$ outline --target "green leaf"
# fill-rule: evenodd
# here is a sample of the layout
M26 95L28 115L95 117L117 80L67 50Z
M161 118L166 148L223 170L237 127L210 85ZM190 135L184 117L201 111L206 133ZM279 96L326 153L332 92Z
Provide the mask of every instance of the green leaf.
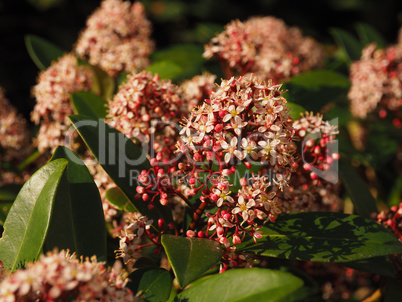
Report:
M5 268L9 270L13 271L25 264L26 261L33 261L39 257L50 223L53 204L56 197L57 190L64 171L68 163L65 159L60 159L49 163L38 170L23 186L10 210L5 223L3 236L0 240L0 256Z
M173 79L180 75L182 73L183 69L178 65L170 61L159 61L161 62L156 62L150 65L146 70L150 71L154 74L158 74L161 80L162 79Z
M73 106L75 110L78 114L83 115L89 116L93 118L97 118L102 119L106 118L107 112L107 108L108 102L104 98L94 94L94 93L86 91L76 92L71 94L71 101Z
M94 182L93 178L85 165L79 157L72 151L65 147L59 146L55 151L51 159L53 161L63 158L68 160L67 168L59 187L54 204L52 217L47 237L44 246L44 252L53 250L56 246L59 249L68 249L80 256L89 257L96 255L99 261L106 261L106 228L101 199L98 188Z
M106 191L106 196L107 201L118 209L121 210L128 212L139 212L130 200L118 187L113 187L115 188L111 188Z
M355 37L346 31L339 28L332 28L331 27L330 32L339 48L342 50L345 56L346 60L350 63L351 61L355 61L360 59L363 46Z
M189 288L179 294L174 301L189 301L193 302L204 301L211 301L212 297L219 297L220 302L249 302L262 301L282 301L303 285L303 281L291 274L285 272L258 268L253 268L249 269L235 269L200 280L196 282Z
M370 25L366 23L364 23L360 22L356 24L356 30L360 39L361 44L365 46L371 43L376 43L379 48L385 48L387 44L380 32Z
M367 218L371 218L371 214L378 212L376 202L369 190L367 185L361 178L353 168L347 161L341 159L339 162L339 170L342 181L350 197L355 208L357 213L362 216Z
M289 259L324 262L347 262L381 256L397 254L402 252L402 244L397 240L396 236L374 221L355 215L327 212L303 212L301 213L279 215L275 223L266 224L261 230L263 238L255 242L251 238L244 241L236 247L238 251L254 253L259 255Z
M180 285L182 289L191 282L200 277L204 273L219 262L223 254L221 246L218 242L209 239L199 238L192 238L182 237L166 234L162 235L161 242L165 249L165 251Z
M137 178L139 174L142 170L149 170L151 166L144 151L123 134L103 121L80 115L69 116L72 123L94 156L115 183L131 201L139 212L150 219L154 219L154 225L157 226L157 222L159 218L163 218L168 224L173 221L171 210L167 207L162 206L157 198L155 198L153 210L148 209L148 203L140 199L136 199L136 186L138 185Z
M283 94L289 102L300 105L309 111L319 112L321 108L327 104L336 100L340 97L346 95L350 86L350 82L347 77L337 72L328 70L315 70L292 78L282 86L285 91L289 90Z
M167 301L170 295L172 287L172 278L170 273L166 270L162 268L152 267L146 267L135 270L127 277L130 281L127 283L126 287L130 289L133 293L142 292L142 297L145 301L152 302L158 302Z
M25 35L25 43L29 54L32 59L39 69L44 70L50 66L52 62L57 60L60 57L64 55L65 51L60 48L52 43L40 37L33 35Z
M91 65L85 62L84 65L88 68L92 70L95 75L95 78L91 87L92 92L105 98L106 100L112 98L114 93L115 87L115 83L113 78L107 74L104 70L97 66Z
M379 256L381 257L376 257L355 261L341 264L345 266L352 268L356 270L367 272L384 276L391 277L395 277L398 272L395 266L395 262L391 260L389 256Z
M288 101L287 106L291 108L290 109L289 114L292 115L293 119L296 120L300 118L301 114L303 114L307 111L306 110L304 107L294 103L289 102Z
M392 206L398 206L402 199L402 177L398 177L395 182L391 189L391 191L389 195L387 204L391 207Z
M180 44L164 49L156 51L150 55L152 63L154 63L167 61L175 64L182 68L182 72L179 76L174 79L177 81L186 79L201 73L202 71L202 64L206 61L202 56L204 50L202 46L194 44Z

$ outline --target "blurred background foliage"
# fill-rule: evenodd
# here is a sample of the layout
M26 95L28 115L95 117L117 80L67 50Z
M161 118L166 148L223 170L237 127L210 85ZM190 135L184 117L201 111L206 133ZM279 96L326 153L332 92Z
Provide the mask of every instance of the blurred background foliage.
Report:
M229 22L235 19L243 21L252 16L273 16L283 19L288 25L300 27L303 33L313 37L320 42L330 46L336 44L330 33L331 28L341 28L355 35L355 24L361 21L372 26L380 32L389 44L396 41L398 31L402 24L402 0L323 0L303 1L281 0L253 0L243 1L223 0L219 1L209 0L143 0L149 18L153 24L153 37L156 43L156 50L162 50L170 46L185 43L194 44L200 48ZM5 88L7 97L20 111L28 119L35 102L30 93L31 88L35 83L39 72L29 56L24 43L25 34L34 34L42 37L69 51L77 39L80 32L85 26L86 19L100 4L101 0L0 0L0 85Z

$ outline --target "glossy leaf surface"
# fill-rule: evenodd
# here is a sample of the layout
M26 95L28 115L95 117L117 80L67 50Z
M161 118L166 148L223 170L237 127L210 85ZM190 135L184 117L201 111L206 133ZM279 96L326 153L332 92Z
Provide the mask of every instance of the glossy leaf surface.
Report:
M219 297L219 301L224 302L241 302L270 301L297 301L286 299L295 291L303 285L303 281L291 274L284 272L258 268L253 268L249 269L235 269L219 274L208 277L195 282L192 286L178 295L174 301L189 301L193 302L204 301L213 301L212 297Z
M183 288L191 282L198 278L212 267L218 263L222 256L222 250L221 245L217 242L212 240L200 238L192 238L182 237L165 234L162 237L161 241L171 265L181 287Z
M127 197L118 187L116 187L108 189L105 196L109 203L116 207L117 209L122 210L128 212L137 212L137 210L133 204Z
M41 168L24 184L8 214L7 218L4 225L4 231L3 236L0 240L0 259L3 263L5 268L13 271L25 264L26 261L33 261L39 257L49 227L53 205L60 182L68 161L64 159L60 159L49 163Z

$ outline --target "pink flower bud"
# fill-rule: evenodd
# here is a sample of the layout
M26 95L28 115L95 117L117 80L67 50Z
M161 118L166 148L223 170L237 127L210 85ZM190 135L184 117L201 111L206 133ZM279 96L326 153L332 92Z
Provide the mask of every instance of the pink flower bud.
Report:
M136 192L140 194L143 194L145 192L145 188L141 186L137 186L136 188Z
M145 202L146 201L149 199L149 195L147 193L143 193L145 194L142 194L142 198Z
M158 225L160 229L162 227L164 223L164 220L162 219L158 219Z
M188 237L192 238L196 236L195 232L192 230L188 230L186 233L187 237Z
M236 234L234 235L233 236L233 244L236 245L241 243L241 241L240 237Z
M168 199L164 198L161 198L160 200L160 204L164 206L166 206L168 203Z

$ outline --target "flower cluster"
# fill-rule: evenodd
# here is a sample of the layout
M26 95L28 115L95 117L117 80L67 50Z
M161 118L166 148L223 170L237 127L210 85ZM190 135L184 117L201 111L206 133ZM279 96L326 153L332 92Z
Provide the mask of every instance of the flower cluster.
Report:
M3 167L3 163L10 163L13 165L18 165L24 158L28 156L33 149L30 143L30 133L26 125L26 121L17 111L17 109L12 106L4 94L4 90L0 86L0 187L7 184L23 183L29 176L29 174L23 175L19 175L13 171L6 171Z
M39 132L36 139L36 143L39 151L44 152L47 150L56 148L59 145L65 145L65 134L70 123L67 118L68 115L73 114L73 110L70 101L70 93L84 90L89 91L92 83L93 73L89 69L84 66L79 66L76 57L71 54L67 54L52 63L49 68L39 74L37 83L32 90L33 95L36 99L36 104L31 114L31 118L34 123L40 126Z
M328 121L324 121L322 115L307 112L298 119L294 121L293 126L295 130L295 135L300 141L300 145L297 154L301 155L295 162L296 171L292 176L289 186L285 188L282 199L285 200L290 212L307 210L312 211L322 210L327 211L338 211L342 205L342 201L337 192L339 185L337 177L338 170L336 167L339 156L335 139L338 132L337 125L331 125Z
M398 240L402 242L402 203L401 203L397 206L393 206L387 211L381 211L376 217L377 222L381 224L386 228L390 229L395 235L398 239Z
M120 86L118 91L109 103L107 122L128 137L139 140L142 144L148 155L158 161L170 161L174 155L175 145L178 135L177 124L187 112L177 86L166 80L160 80L158 75L153 76L151 72L143 71L137 74L133 74L127 78L127 82Z
M79 57L90 62L92 65L96 65L103 69L111 76L116 76L120 71L131 72L140 71L149 65L148 55L153 51L154 45L150 38L151 32L151 25L145 15L145 11L143 5L138 2L132 4L128 1L116 0L103 0L100 7L88 18L86 27L82 32L74 48Z
M125 288L127 281L111 270L106 268L102 262L97 262L96 257L78 260L75 255L70 255L68 251L61 250L60 252L54 251L41 256L37 262L33 263L28 263L26 269L20 269L4 278L0 284L0 301L69 301L72 299L75 301L140 301L129 289Z
M30 138L28 128L27 130L26 120L19 115L16 108L14 108L4 94L4 90L0 87L0 146L4 149L24 149L29 143Z
M366 118L369 113L373 112L381 118L384 118L389 115L393 120L393 124L398 128L402 126L402 116L401 112L402 100L402 42L384 49L377 49L376 44L370 44L363 49L361 59L351 64L350 71L350 75L351 87L348 94L351 104L350 110L354 116L360 118Z
M190 112L197 106L202 105L205 99L208 99L211 93L216 90L217 87L215 83L216 76L208 72L204 72L203 74L195 76L188 80L183 81L180 85L179 90L181 94L183 99L185 100L188 105L188 112Z
M138 258L142 257L142 249L148 246L156 245L155 254L159 254L163 248L159 242L162 234L173 229L174 225L172 223L166 224L163 219L159 219L158 224L159 230L157 235L156 235L150 231L153 221L144 216L139 213L125 213L123 216L122 223L119 229L115 230L116 235L119 239L119 250L116 251L116 256L123 259L124 263L135 262Z
M281 20L273 17L254 17L244 22L237 20L233 21L226 25L225 31L219 34L214 38L205 47L204 57L208 59L214 57L219 59L227 76L238 75L243 75L247 73L253 73L263 79L272 79L274 83L278 83L292 76L320 67L323 61L324 56L322 48L316 41L308 37L304 37L299 29L295 27L287 27L285 23Z
M201 192L201 207L197 210L190 204L194 212L204 211L208 204L218 208L214 214L206 213L208 221L205 229L194 232L197 228L197 214L187 233L188 236L210 237L229 247L230 243L228 238L232 235L233 244L238 244L247 232L255 238L262 237L253 220L273 221L282 210L282 205L272 188L277 186L283 190L287 185L293 169L295 145L293 139L292 119L280 90L280 85L274 85L260 81L255 77L250 75L245 77L234 77L229 80L223 80L220 86L203 104L192 111L189 118L184 120L180 138L177 144L177 152L183 157L176 169L168 166L155 166L149 171L143 171L139 178L142 186L137 188L137 192L148 197L148 192L159 191L161 204L167 204L167 199L172 196L179 196L184 200ZM189 188L184 196L177 185L184 184ZM253 174L253 167L258 169L262 175ZM165 177L173 171L174 178ZM237 175L241 169L245 175Z

